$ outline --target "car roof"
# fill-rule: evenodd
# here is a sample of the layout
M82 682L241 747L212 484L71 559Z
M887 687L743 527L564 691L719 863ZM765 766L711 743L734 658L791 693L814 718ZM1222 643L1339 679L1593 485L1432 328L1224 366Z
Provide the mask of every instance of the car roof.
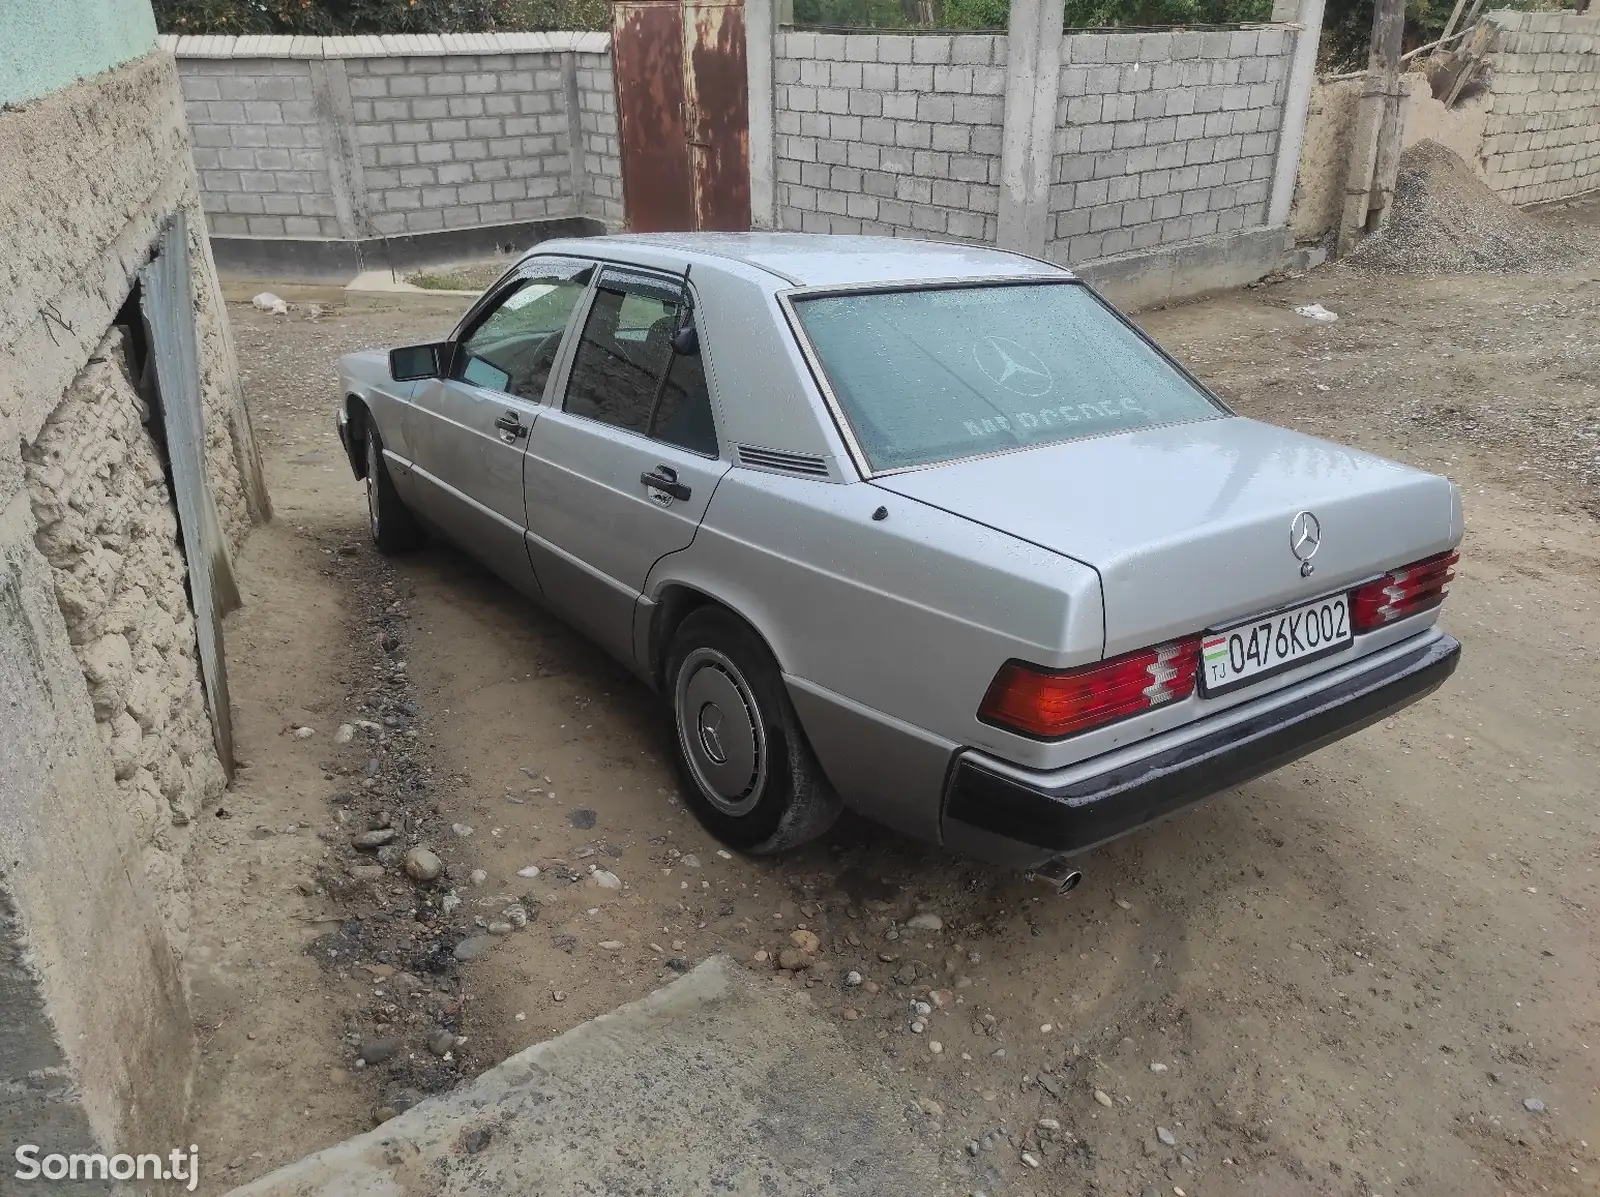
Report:
M974 245L874 236L756 232L748 233L665 233L613 235L562 244L567 253L585 243L591 251L615 258L637 257L642 265L664 252L688 258L733 261L757 268L797 286L831 286L997 277L1072 276L1065 268L1013 253ZM552 244L537 245L531 253L550 252Z

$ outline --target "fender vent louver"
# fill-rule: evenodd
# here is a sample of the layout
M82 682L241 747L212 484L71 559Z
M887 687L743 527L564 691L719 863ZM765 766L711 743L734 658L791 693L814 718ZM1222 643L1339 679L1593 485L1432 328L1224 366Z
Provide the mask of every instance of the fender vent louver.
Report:
M826 460L817 456L739 445L738 456L741 464L748 466L807 476L827 476L829 472Z

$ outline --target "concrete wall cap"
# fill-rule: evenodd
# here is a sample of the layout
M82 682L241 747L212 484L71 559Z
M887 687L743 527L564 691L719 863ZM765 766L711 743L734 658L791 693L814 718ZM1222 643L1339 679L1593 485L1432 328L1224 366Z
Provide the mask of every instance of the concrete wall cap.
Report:
M367 35L330 37L278 36L160 35L159 46L179 59L332 59L547 52L608 53L610 46L609 32L559 31L432 35Z

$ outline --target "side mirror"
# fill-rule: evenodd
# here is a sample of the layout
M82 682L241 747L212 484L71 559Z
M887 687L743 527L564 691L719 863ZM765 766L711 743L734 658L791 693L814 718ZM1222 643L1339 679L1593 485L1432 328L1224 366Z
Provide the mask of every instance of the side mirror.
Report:
M680 356L693 356L699 354L699 343L697 329L691 325L679 329L672 335L672 344L674 352Z
M389 365L391 376L395 381L400 382L442 377L449 358L449 342L402 347L393 349L389 352Z

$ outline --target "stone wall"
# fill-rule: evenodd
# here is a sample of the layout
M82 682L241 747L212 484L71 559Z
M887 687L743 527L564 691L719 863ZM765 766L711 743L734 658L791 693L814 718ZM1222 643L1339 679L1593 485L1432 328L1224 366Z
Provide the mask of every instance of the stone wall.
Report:
M208 224L213 236L355 239L578 217L617 222L621 219L620 170L607 34L487 34L483 35L334 38L188 37L162 39L177 57Z
M133 384L123 331L109 333L23 455L28 495L36 527L34 542L50 565L56 598L88 686L100 742L109 752L120 806L135 822L143 857L140 874L155 897L174 940L181 943L188 926L181 860L172 828L188 826L204 803L221 795L226 779L217 756L197 659L196 628L188 597L175 506L150 423L153 414ZM220 470L234 493L239 481L225 459Z
M268 508L210 253L199 231L199 201L175 65L165 53L151 53L0 113L0 238L0 347L11 368L0 372L0 693L6 702L0 781L0 1094L0 1155L46 1131L104 1147L184 1142L194 1042L180 960L187 918L181 868L192 834L191 813L219 788L220 770L198 694L181 553L151 439L109 333L167 224L179 210L190 214L192 297L200 359L206 468L231 548Z
M998 234L1000 163L1006 80L1006 37L1002 35L889 35L788 32L777 34L774 56L777 207L780 228L811 232L896 234L896 232L993 244Z
M1486 182L1511 203L1522 204L1565 198L1600 188L1600 16L1508 11L1489 15L1500 30L1490 57L1489 100L1485 119L1481 170Z
M1055 167L1049 205L1053 220L1046 256L1064 262L1078 262L1264 225L1293 42L1281 28L1207 32L1179 31L1136 34L1073 34L1064 39L1057 106Z

